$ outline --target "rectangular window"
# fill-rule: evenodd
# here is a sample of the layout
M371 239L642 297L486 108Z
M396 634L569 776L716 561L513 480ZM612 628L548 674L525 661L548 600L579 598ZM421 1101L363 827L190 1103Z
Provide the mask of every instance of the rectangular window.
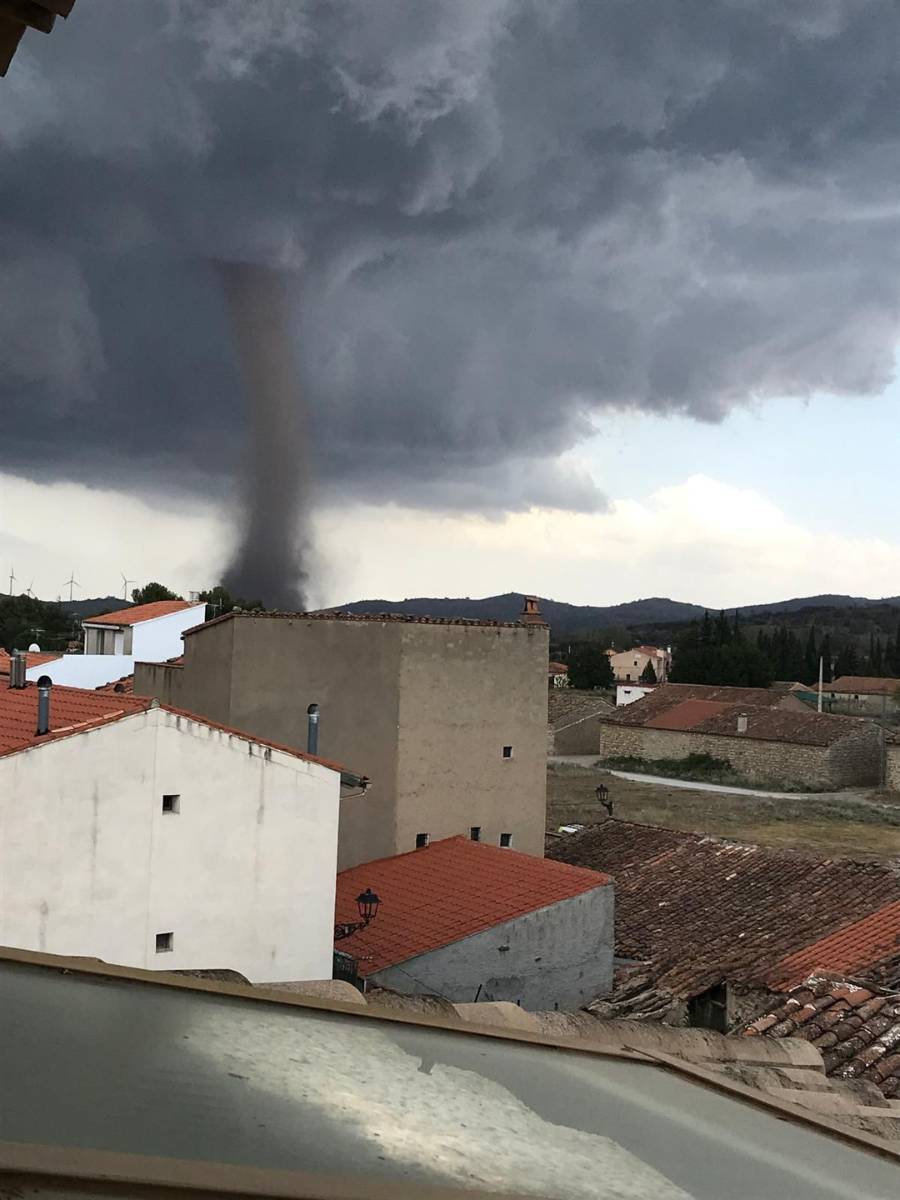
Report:
M176 794L164 794L162 798L162 813L178 813L180 810L180 795Z
M470 839L474 842L479 842L481 839L481 826L474 826L470 828Z
M416 848L423 848L428 846L429 842L429 833L417 833L415 841Z
M502 747L502 755L503 759L507 760L512 759L513 755L513 748L510 744Z
M172 951L174 948L174 933L170 931L168 932L156 933L155 944L156 953Z
M500 834L499 843L500 847L511 847L512 843L512 834L508 832L504 832Z

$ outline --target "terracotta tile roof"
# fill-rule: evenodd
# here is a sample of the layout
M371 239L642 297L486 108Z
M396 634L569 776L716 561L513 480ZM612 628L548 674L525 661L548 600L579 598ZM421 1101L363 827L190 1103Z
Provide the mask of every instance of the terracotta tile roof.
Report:
M767 981L769 986L778 990L793 988L813 973L827 975L867 975L878 970L880 964L894 961L900 953L900 901L891 903L788 956L773 969Z
M768 689L735 688L672 684L664 684L642 698L610 715L608 721L619 725L735 737L738 733L738 717L747 716L747 729L740 736L753 740L779 741L818 746L828 746L860 728L860 718L813 712L792 696L790 684Z
M188 635L232 619L238 619L314 621L327 621L416 624L425 625L524 629L533 628L547 628L542 621L526 620L514 622L483 619L457 618L438 618L400 613L356 613L332 611L306 612L286 612L232 611L186 630L184 636Z
M643 727L681 731L692 730L702 722L727 710L729 706L720 702L700 699L691 699L680 702L643 722Z
M43 745L62 737L93 728L137 711L146 710L153 702L148 698L98 693L93 690L54 686L51 693L50 718L51 733L41 737L34 735L37 723L38 691L36 684L30 682L22 689L0 688L0 756L32 747Z
M349 922L359 919L355 898L370 886L382 901L377 917L367 928L340 942L340 948L359 959L360 973L370 974L449 944L522 915L609 884L607 875L455 836L435 842L424 848L341 871L337 878L336 922Z
M94 691L121 694L133 694L134 690L134 674L129 674L99 686Z
M779 962L818 939L900 898L900 864L821 858L611 819L551 842L547 854L557 860L610 873L616 884L616 949L619 957L644 963L654 985L676 999L694 995L725 979L740 983L764 983Z
M62 652L22 652L21 656L25 658L27 669L62 658ZM10 656L6 650L0 649L0 674L8 675Z
M836 693L856 695L887 695L892 696L900 686L900 679L895 678L873 677L843 676L829 683L823 684L823 693Z
M167 600L138 605L113 612L85 618L82 624L130 626L188 609L204 609L204 605L182 600Z
M557 675L568 674L568 666L565 664L551 660L548 665L550 675Z
M900 1099L900 993L882 993L839 978L823 978L813 976L744 1030L745 1036L792 1037L807 1040L821 1052L827 1076L847 1080L864 1080L875 1084L888 1099Z
M40 737L36 736L38 692L36 684L28 683L24 689L0 688L0 756L39 747L62 737L74 735L155 706L175 715L220 731L247 742L265 746L338 772L345 772L345 768L330 760L309 754L302 750L266 739L167 704L159 704L152 698L111 691L108 684L104 689L83 689L54 685L51 691L51 733Z

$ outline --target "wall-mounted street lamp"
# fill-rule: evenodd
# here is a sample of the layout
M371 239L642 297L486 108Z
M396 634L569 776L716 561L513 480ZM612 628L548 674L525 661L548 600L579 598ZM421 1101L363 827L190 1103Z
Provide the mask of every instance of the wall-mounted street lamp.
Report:
M380 898L368 887L356 899L360 920L356 922L338 924L334 925L334 940L338 941L348 937L366 927L376 917L380 902Z

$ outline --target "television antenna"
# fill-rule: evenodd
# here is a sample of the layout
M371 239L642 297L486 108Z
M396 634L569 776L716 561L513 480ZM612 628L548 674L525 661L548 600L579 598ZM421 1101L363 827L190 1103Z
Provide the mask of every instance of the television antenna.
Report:
M73 600L73 589L76 587L81 588L81 586L74 577L74 570L70 577L70 579L64 582L64 586L68 586L70 591L70 596L69 598L70 604Z
M123 584L123 598L127 603L128 597L128 589L129 585L137 580L127 579L124 573L120 572L120 574Z

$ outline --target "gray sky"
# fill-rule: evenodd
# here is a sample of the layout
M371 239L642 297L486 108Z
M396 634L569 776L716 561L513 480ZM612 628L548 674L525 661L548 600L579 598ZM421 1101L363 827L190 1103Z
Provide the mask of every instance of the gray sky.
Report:
M245 417L223 304L208 258L235 257L294 269L304 282L292 324L312 419L311 456L324 510L397 504L420 515L502 518L534 508L600 516L622 492L586 446L620 412L715 422L765 398L846 395L848 406L882 390L892 377L900 290L900 127L897 122L900 8L889 0L432 0L83 0L49 38L29 33L3 85L0 124L5 166L0 181L0 407L0 471L45 485L66 481L223 508L235 492ZM710 474L740 488L757 447L742 445ZM777 439L778 405L768 410L770 436Z

